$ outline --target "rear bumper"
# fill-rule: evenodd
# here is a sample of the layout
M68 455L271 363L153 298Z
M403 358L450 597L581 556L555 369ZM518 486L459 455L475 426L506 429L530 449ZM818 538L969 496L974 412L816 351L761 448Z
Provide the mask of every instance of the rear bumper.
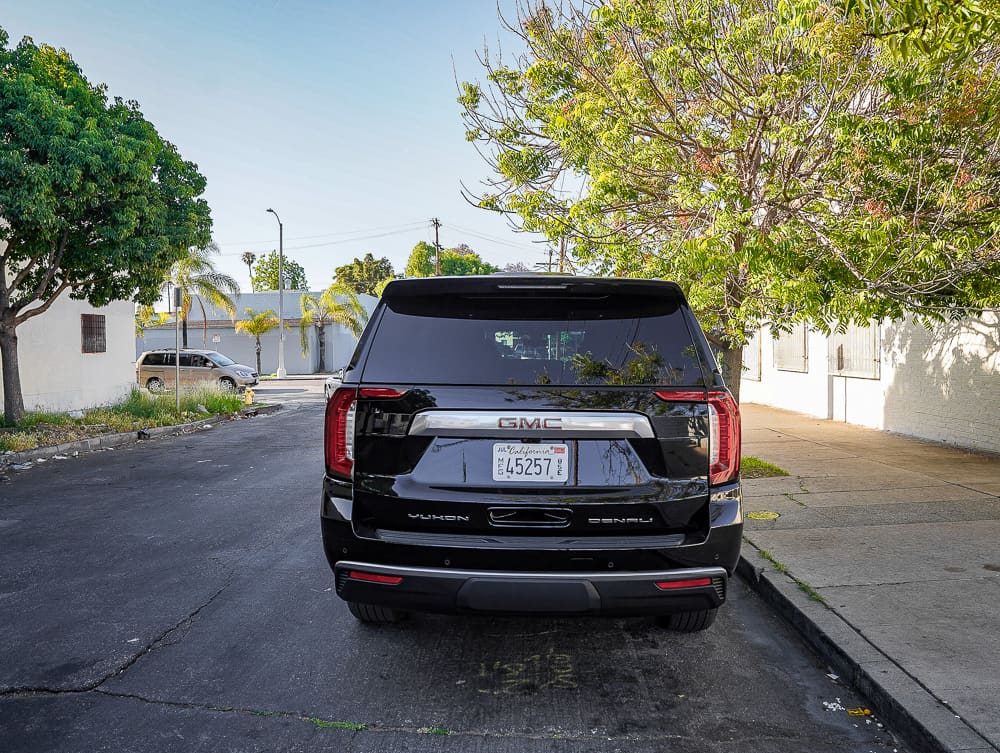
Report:
M335 565L337 595L345 600L419 611L452 613L658 615L717 607L725 601L728 575L722 567L687 568L662 571L622 572L570 572L556 573L466 570L389 565L343 560ZM691 581L675 588L668 585Z

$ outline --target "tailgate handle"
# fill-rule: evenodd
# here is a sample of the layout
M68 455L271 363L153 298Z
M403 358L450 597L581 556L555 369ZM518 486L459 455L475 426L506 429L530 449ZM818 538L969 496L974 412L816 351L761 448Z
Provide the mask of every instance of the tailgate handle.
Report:
M491 525L497 527L532 527L561 528L569 526L572 514L570 510L566 508L522 507L494 507L488 509L488 517Z

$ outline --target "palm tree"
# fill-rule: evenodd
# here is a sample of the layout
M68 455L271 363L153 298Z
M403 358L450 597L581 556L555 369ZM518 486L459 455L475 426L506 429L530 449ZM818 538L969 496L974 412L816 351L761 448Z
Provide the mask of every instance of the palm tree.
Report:
M301 317L300 322L300 343L303 356L308 352L308 330L315 325L319 344L319 372L326 372L325 357L325 326L330 323L338 323L350 330L355 336L359 336L368 320L368 313L359 300L354 290L346 285L334 283L318 296L303 294L300 300Z
M188 247L186 254L170 268L167 282L182 289L182 300L180 314L182 320L183 348L188 346L187 328L188 318L193 303L196 299L203 315L203 343L207 341L207 317L203 300L207 300L216 307L225 311L235 321L236 306L231 297L239 294L239 285L235 279L215 269L212 257L220 253L218 246L213 242L203 247Z
M256 292L253 285L253 265L257 258L253 252L247 251L242 253L242 260L245 265L247 265L251 282L251 286L252 292Z
M252 308L245 308L246 319L236 322L235 331L244 333L255 338L256 364L258 376L261 374L261 336L279 326L279 321L274 311L270 309L256 314Z

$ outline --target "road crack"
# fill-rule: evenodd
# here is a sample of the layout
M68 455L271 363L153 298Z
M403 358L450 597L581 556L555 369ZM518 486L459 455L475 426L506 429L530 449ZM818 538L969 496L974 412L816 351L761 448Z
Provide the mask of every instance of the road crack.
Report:
M106 682L122 675L144 657L163 647L175 644L180 636L175 640L175 634L183 633L197 618L200 613L211 605L232 583L232 574L226 582L205 601L174 624L162 631L141 649L117 667L95 680L76 687L62 688L43 686L18 686L0 691L0 698L29 695L81 694L97 690Z

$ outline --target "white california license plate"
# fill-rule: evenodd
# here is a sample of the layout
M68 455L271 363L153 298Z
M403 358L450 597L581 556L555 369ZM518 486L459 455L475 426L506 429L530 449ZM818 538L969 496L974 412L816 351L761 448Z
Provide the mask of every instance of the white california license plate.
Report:
M563 482L568 479L569 461L569 453L567 444L494 443L493 448L493 481L545 482Z

